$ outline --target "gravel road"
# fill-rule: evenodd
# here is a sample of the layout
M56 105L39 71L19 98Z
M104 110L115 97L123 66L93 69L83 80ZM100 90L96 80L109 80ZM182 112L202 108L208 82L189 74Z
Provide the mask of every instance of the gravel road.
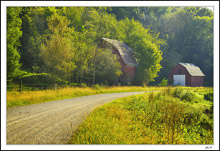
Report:
M137 94L141 94L145 92L127 92L123 93L118 93L104 94L94 95L68 99L37 104L16 107L8 108L7 111L7 144L67 144L71 137L72 132L76 130L77 127L82 121L88 113L92 111L96 107L104 104L113 100L117 98L124 97Z

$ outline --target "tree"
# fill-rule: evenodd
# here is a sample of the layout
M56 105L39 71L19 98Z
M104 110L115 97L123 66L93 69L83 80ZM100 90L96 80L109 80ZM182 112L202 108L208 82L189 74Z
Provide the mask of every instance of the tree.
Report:
M162 81L157 85L162 87L163 86L167 86L168 84L168 79L164 78L163 77Z
M159 77L155 80L161 81L163 77L167 77L170 71L177 63L182 62L186 62L193 63L200 67L206 76L205 77L205 81L211 85L213 78L213 19L212 12L206 8L194 7L182 7L178 8L173 8L175 10L163 15L160 20L159 26L160 32L160 37L166 40L166 44L161 47L162 52L163 50L163 59L161 63L162 67L163 67L159 73Z
M15 78L20 70L21 64L19 63L20 55L18 50L18 46L20 46L20 42L19 39L22 35L21 27L22 21L19 15L22 10L22 8L18 7L8 7L7 10L7 81L9 82Z
M148 83L155 80L153 79L158 76L157 75L157 74L161 67L160 62L162 59L162 53L160 49L160 45L164 43L162 40L158 39L158 34L156 35L152 34L149 29L145 29L140 22L134 20L134 19L130 20L128 18L124 19L119 22L122 32L123 30L123 35L121 38L126 44L134 50L134 55L137 60L138 64L138 75L136 78L136 84L142 84L142 82L144 82Z
M47 27L46 15L45 14L46 8L40 7L24 7L22 13L21 12L22 24L22 28L21 28L23 35L20 40L21 42L20 51L21 49L21 63L23 64L22 69L27 71L34 72L41 72L41 67L44 66L44 62L43 62L41 57L39 56L41 44L43 39L42 35L45 34Z
M98 45L103 37L112 38L116 37L117 21L115 17L113 15L109 14L106 12L107 8L103 7L99 7L96 9L92 9L90 12L90 14L88 20L85 24L85 28L88 29L89 32L88 37L91 37L89 38L93 39L93 44L97 46ZM96 66L99 62L95 60L97 59L98 47L97 47L94 53L92 66L93 68L93 85L95 84L96 80Z
M45 72L50 73L55 77L55 79L58 77L66 80L70 79L71 73L75 67L75 66L72 59L74 54L75 49L73 48L71 38L71 34L75 33L73 28L69 28L68 26L70 22L63 16L59 16L59 15L55 13L47 19L48 23L48 34L45 35L46 37L45 43L43 43L41 49L42 47L40 54L46 66L44 67Z
M113 54L112 55L112 51L108 49L97 49L96 62L96 83L104 84L109 85L114 85L118 83L118 78L121 74L122 75L121 69L121 65L120 64L117 60L117 56Z
M138 7L109 7L111 8L106 11L109 13L111 13L116 15L116 19L119 21L122 20L126 18L132 19L133 18L137 20L139 19L137 18L139 18L141 14L140 9L142 8Z

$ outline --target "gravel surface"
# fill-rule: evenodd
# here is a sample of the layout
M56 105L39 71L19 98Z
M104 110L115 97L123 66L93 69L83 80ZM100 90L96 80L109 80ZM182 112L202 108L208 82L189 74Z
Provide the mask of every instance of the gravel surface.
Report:
M96 107L104 104L113 100L117 98L124 97L137 94L141 94L145 92L127 92L123 93L118 93L104 94L94 95L68 99L37 104L16 107L8 108L7 111L7 144L67 144L69 141L73 132L82 121L88 113L92 111Z

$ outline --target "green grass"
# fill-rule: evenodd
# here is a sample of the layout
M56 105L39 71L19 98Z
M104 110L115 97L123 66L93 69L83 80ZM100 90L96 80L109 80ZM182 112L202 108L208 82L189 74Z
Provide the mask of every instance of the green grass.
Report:
M21 91L23 92L9 91L7 93L7 107L13 107L17 106L33 104L45 102L58 100L82 96L98 94L107 93L127 92L142 91L150 91L164 89L163 87L137 87L133 86L129 87L122 86L120 87L97 87L93 88L89 87L82 88L78 87L71 88L71 87L62 88L55 90L51 90L31 91Z
M95 109L78 128L75 132L70 142L72 144L213 144L213 100L206 100L204 96L209 93L213 92L213 88L169 88L160 92L149 93L118 99Z

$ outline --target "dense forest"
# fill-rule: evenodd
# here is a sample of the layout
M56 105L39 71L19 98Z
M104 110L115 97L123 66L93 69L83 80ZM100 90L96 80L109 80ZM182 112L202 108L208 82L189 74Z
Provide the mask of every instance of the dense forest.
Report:
M40 83L44 84L77 85L81 84L88 85L100 84L107 85L119 85L118 80L121 74L120 65L115 56L108 50L99 48L98 45L103 37L122 41L132 48L138 63L138 72L136 78L130 83L133 85L142 85L143 83L149 85L157 85L165 78L167 78L170 71L178 62L184 62L193 63L201 68L205 75L205 86L213 86L213 15L212 11L206 8L196 7L7 7L7 84L17 83L22 80L23 83L33 84ZM120 85L126 85L129 84L125 82Z

